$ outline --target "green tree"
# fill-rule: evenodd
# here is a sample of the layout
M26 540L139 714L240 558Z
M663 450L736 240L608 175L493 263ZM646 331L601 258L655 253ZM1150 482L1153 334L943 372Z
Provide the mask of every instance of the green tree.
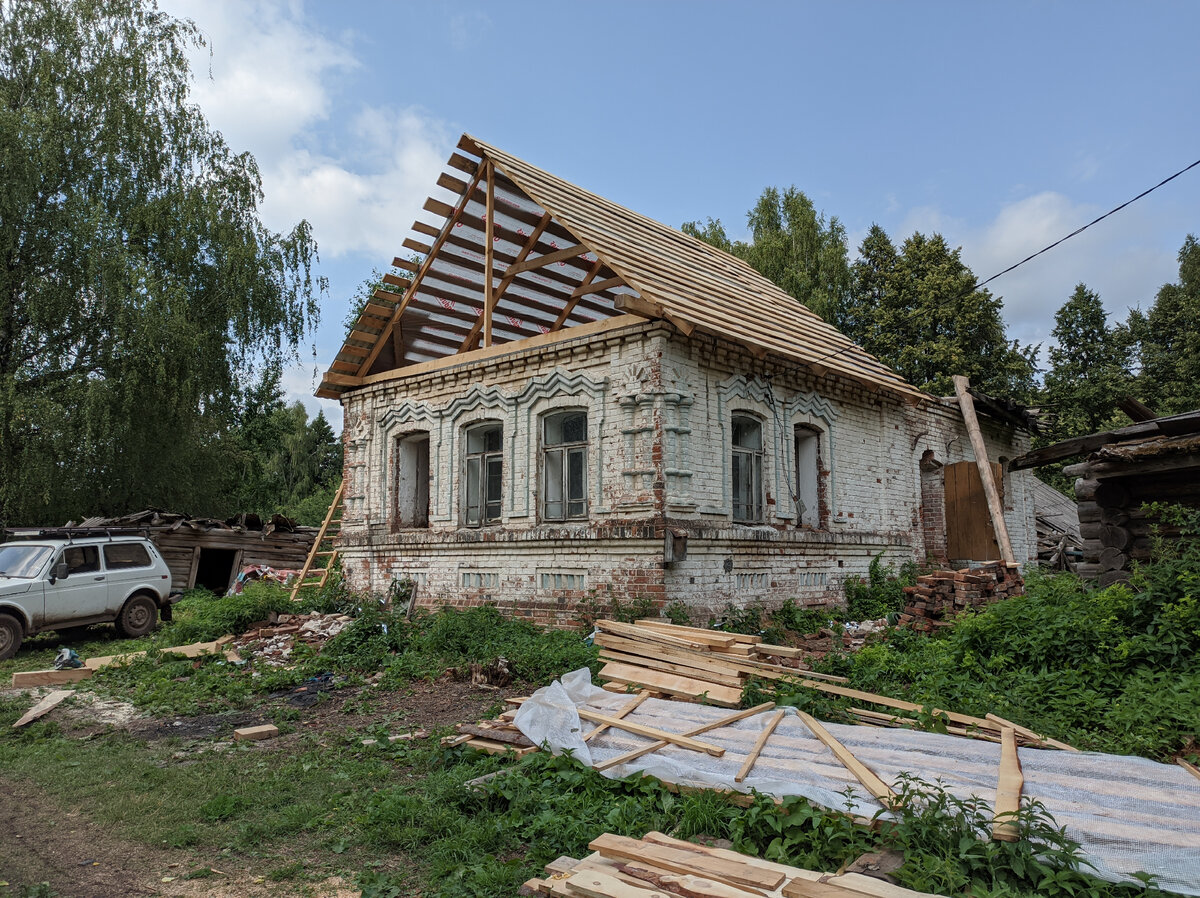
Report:
M1099 296L1080 282L1070 298L1057 312L1052 335L1056 344L1049 349L1050 368L1044 380L1044 400L1056 415L1051 442L1098 431L1115 417L1117 401L1130 394L1129 347L1122 328L1110 327Z
M970 378L973 387L990 394L1027 402L1033 399L1036 347L1009 342L1001 314L1002 301L985 289L973 289L976 277L960 258L960 248L951 250L941 235L912 234L898 250L880 227L873 226L860 248L860 257L853 267L853 296L845 311L845 333L916 386L939 395L953 394L952 376L959 373Z
M795 186L782 191L774 187L767 187L747 215L752 242L731 241L719 220L708 219L705 223L689 222L682 226L683 231L745 261L774 283L824 319L838 326L843 309L850 297L850 272L845 229L836 217L826 218L816 210L810 199Z
M1149 312L1131 311L1128 324L1140 369L1136 382L1138 397L1161 415L1200 409L1200 245L1194 235L1188 235L1179 253L1179 281L1161 287Z
M260 222L261 183L254 158L231 150L189 100L188 46L202 42L194 25L159 12L149 0L25 0L0 5L0 364L0 517L9 522L39 523L92 512L121 512L150 503L213 512L222 504L223 454L243 383L260 367L292 358L317 318L321 282L311 274L316 248L307 222L282 236Z

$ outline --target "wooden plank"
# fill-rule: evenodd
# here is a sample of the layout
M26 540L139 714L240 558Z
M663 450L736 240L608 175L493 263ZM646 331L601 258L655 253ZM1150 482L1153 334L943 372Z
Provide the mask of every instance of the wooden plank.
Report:
M618 866L621 872L652 887L661 889L672 895L681 895L687 898L750 898L748 896L762 894L757 890L749 891L744 887L731 886L706 878L690 874L678 874L666 872L645 864L629 863Z
M804 657L806 650L799 647L774 645L770 644L760 643L756 647L759 654L792 659ZM846 678L841 678L843 682Z
M485 162L486 174L485 248L482 329L484 348L492 346L492 318L494 306L493 293L494 285L494 204L495 170L491 162Z
M683 639L690 639L705 642L709 644L727 646L740 643L751 644L759 644L763 639L759 636L755 635L732 633L704 628L676 625L660 619L638 619L634 625L654 628Z
M802 686L829 693L911 712L925 712L926 706L915 703L844 687L834 684L800 679L795 682ZM944 716L947 720L970 727L974 727L987 731L994 731L997 727L989 721L971 716L934 708L931 713Z
M696 649L705 649L705 645L693 640L684 639L666 634L652 628L642 627L611 620L598 620L595 625L599 630L630 638L646 640L677 648Z
M578 244L560 249L531 258L527 258L518 262L514 262L504 273L504 277L514 277L521 273L577 257L589 252L588 247Z
M257 741L266 740L278 737L280 733L277 727L273 725L267 724L257 726L241 728L235 730L233 735L234 741Z
M666 659L627 654L611 649L603 649L599 655L601 661L611 661L626 665L651 669L733 688L742 689L743 679L736 675L729 675L673 662Z
M1200 779L1200 768L1186 761L1182 758L1176 758L1177 764L1197 778Z
M998 725L1001 729L1006 727L1011 728L1018 734L1035 743L1050 746L1062 750L1074 752L1079 752L1080 750L1063 742L1040 735L1027 728L1011 722L992 713L987 713L986 719Z
M876 799L889 808L894 806L896 799L894 791L873 772L854 756L852 752L841 743L812 716L799 710L798 715L815 736L829 748L835 756Z
M601 723L637 735L660 741L665 741L686 749L705 753L715 757L721 757L726 753L724 748L690 738L681 734L672 733L656 728L634 723L615 717L598 713L585 708L576 709L580 717L595 723Z
M436 238L440 236L442 228L438 227L419 220L413 223L413 230L425 236Z
M955 374L953 381L986 496L990 513L1003 560L1014 564L1016 560L1003 514L1003 508L989 461L986 447L975 412L973 400L969 392L969 379Z
M812 880L801 877L795 877L783 886L782 891L783 898L863 898L863 893L829 881Z
M599 676L603 679L632 686L647 687L657 692L688 698L703 698L709 703L726 707L736 707L740 703L742 690L694 678L681 676L653 669L613 662L609 662L601 670Z
M570 296L574 299L587 295L606 291L621 286L625 286L626 282L622 277L615 277L596 282L587 283L577 288Z
M616 712L613 716L619 719L623 719L639 707L644 701L650 697L650 691L641 691L634 700L628 703ZM609 724L601 724L593 729L582 738L585 743L589 741L602 733L608 728Z
M93 675L94 671L86 666L80 668L59 670L55 669L14 672L11 685L15 688L27 688L39 686L57 685L85 680Z
M770 736L774 731L787 712L783 709L779 709L770 719L757 738L752 749L735 778L735 782L741 783L746 779L756 762Z
M646 888L633 886L610 874L592 871L585 871L573 874L564 881L569 893L587 898L670 898L669 894L650 890Z
M1001 753L994 811L993 840L1006 841L1018 841L1019 834L1013 818L1019 811L1021 793L1023 786L1023 775L1020 765L1016 742L1016 731L1010 727L1004 727L1001 731Z
M437 180L437 185L446 189L455 194L463 194L468 188L468 182L457 178L447 173L443 172L439 176Z
M406 290L411 284L411 280L389 273L382 274L382 282L390 286L394 286L398 288L402 291ZM400 293L395 293L389 294L399 301L402 297L402 292ZM389 291L383 291L386 295ZM375 293L381 292L376 289Z
M589 844L589 848L607 857L621 858L658 867L669 872L704 876L732 886L746 886L769 891L778 888L786 878L784 874L764 869L753 864L699 854L677 848L604 833Z
M716 656L712 653L675 649L653 642L645 642L601 632L595 638L595 644L603 648L638 659L626 663L642 663L642 659L657 660L688 669L692 672L679 671L685 675L705 679L712 674L724 679L715 682L729 681L724 685L740 685L748 678L745 673L725 658Z
M430 245L420 242L412 238L405 238L402 245L406 248L423 255L427 255L433 250Z
M392 261L392 266L398 268L415 273L420 269L417 263L412 260L401 257L394 257Z
M741 720L770 710L775 707L774 702L767 702L751 708L742 710L717 720L686 731L684 735L691 737L725 727ZM593 765L596 770L601 771L629 762L649 753L665 748L669 743L661 739L649 745L631 750L606 761Z
M20 728L42 717L67 698L74 694L73 690L54 690L46 696L12 725L13 728Z
M465 747L483 752L488 754L501 755L511 752L519 757L538 750L538 746L531 746L519 747L514 745L476 736L469 736L466 742Z

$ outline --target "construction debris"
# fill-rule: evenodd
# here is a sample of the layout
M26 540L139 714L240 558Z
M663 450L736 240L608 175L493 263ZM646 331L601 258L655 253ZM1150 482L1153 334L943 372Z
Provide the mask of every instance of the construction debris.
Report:
M766 861L723 848L706 846L669 837L652 831L639 840L605 833L592 841L588 846L594 853L580 860L563 856L545 867L546 879L531 879L522 886L521 895L546 895L579 898L663 898L671 894L699 898L760 898L764 893L791 898L915 898L931 894L912 891L860 873L823 873Z
M442 738L442 745L448 747L461 745L490 754L503 754L514 751L518 757L537 750L537 746L512 723L516 709L507 710L500 718L481 722L477 724L460 724L455 727L458 735ZM512 700L518 702L524 699Z
M354 619L344 614L323 614L315 612L309 614L285 614L273 615L271 620L255 623L243 634L233 640L233 644L243 657L253 657L271 667L283 667L291 664L293 651L298 641L318 651L331 638L337 635Z
M908 601L900 620L918 630L928 631L940 626L951 626L950 618L962 611L975 610L1008 597L1024 593L1024 583L1017 564L995 561L975 567L952 571L937 571L917 578L916 585L903 588Z

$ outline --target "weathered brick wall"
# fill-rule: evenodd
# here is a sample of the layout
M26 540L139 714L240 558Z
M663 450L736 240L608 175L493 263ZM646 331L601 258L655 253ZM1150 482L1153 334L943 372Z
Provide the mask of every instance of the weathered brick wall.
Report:
M737 345L696 334L690 341L664 325L646 322L606 334L388 380L354 391L344 399L347 486L342 555L354 585L383 592L393 580L407 575L418 581L420 605L465 605L486 601L542 623L569 624L580 602L649 597L659 604L678 599L696 607L696 619L731 602L818 604L838 600L844 577L864 574L871 558L883 552L886 561L923 560L937 544L937 484L924 482L920 462L926 451L943 464L971 457L956 405L913 408L841 380L819 378L798 366L756 359ZM557 409L588 411L588 520L561 524L539 520L540 416ZM504 499L501 525L474 529L462 526L463 428L488 419L504 427ZM754 415L764 426L763 478L767 500L764 522L753 526L733 523L730 491L731 415ZM394 508L398 441L416 432L430 433L430 520L428 529L399 529ZM798 524L795 426L816 432L820 459L820 525L816 529ZM1027 558L1033 545L1031 510L1019 474L1005 488L1007 515L1018 557ZM687 560L662 564L665 525L688 535ZM1011 433L985 423L990 452L1010 457L1022 451Z

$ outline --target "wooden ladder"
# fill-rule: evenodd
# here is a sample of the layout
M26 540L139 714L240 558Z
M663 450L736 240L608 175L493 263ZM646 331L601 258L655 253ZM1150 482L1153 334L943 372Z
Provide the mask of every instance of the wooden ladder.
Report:
M336 539L340 534L345 484L343 480L331 504L310 551L300 575L295 582L290 597L295 602L301 590L307 587L323 587L327 581L328 576L338 556L338 550L335 546ZM325 558L325 564L318 566L317 561Z

